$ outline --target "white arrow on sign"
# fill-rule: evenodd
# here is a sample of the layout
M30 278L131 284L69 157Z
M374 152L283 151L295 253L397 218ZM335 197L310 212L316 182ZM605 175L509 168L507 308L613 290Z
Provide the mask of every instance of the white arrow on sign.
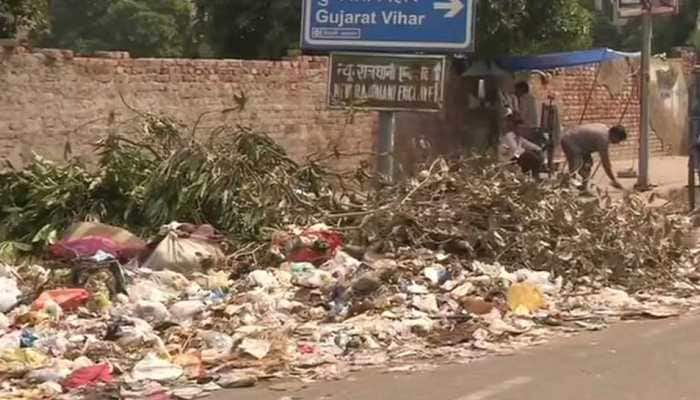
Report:
M447 2L438 2L434 3L434 10L449 10L444 16L446 18L452 18L459 14L464 7L463 1L459 0L451 0Z

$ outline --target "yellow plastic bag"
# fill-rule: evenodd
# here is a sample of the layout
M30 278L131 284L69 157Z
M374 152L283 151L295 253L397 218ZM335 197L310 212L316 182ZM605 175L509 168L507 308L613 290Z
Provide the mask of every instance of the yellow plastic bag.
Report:
M545 304L545 301L542 292L535 286L528 283L514 283L509 289L507 295L508 304L511 311L518 315L527 315L534 311L543 308Z
M16 348L14 349L7 349L1 352L0 353L0 374L20 375L34 369L40 368L44 366L48 363L48 358L43 354L32 348Z
M102 291L98 291L100 292L95 293L88 305L91 310L97 312L101 314L108 314L112 306L112 303L110 299L108 294Z

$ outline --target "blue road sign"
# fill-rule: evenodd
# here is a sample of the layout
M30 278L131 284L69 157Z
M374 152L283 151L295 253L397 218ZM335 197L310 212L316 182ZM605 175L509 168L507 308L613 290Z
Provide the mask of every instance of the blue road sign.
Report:
M303 49L332 51L337 50L394 51L449 52L456 53L474 50L475 0L304 0L303 9L301 43Z

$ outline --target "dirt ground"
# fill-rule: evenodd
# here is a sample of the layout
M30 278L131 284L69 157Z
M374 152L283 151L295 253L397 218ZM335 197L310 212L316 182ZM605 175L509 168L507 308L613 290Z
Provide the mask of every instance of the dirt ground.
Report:
M687 183L688 179L688 158L680 156L662 157L652 158L649 165L650 183L654 186L652 190L643 194L648 198L653 197L651 203L660 206L665 204L671 201L677 205L681 205L687 208L688 199ZM623 193L610 186L608 178L601 166L592 180L594 184L614 195ZM616 174L620 171L627 170L633 168L636 173L638 170L638 160L625 160L621 161L613 162L613 169ZM626 189L632 190L637 180L636 176L635 178L620 178L619 180Z

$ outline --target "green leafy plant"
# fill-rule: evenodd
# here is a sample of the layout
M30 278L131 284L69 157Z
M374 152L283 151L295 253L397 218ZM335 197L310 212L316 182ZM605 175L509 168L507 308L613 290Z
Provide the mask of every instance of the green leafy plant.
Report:
M168 118L145 115L137 132L113 133L96 143L99 158L96 170L90 169L75 161L60 165L37 156L26 169L12 169L0 175L0 218L5 222L0 229L0 240L11 240L42 245L55 239L57 233L75 221L93 219L125 227L137 233L147 234L174 220L211 224L229 235L233 241L262 241L265 230L292 221L311 221L321 208L335 208L332 188L323 170L312 163L304 167L290 159L282 148L266 135L243 127L217 129L199 139L194 131Z

